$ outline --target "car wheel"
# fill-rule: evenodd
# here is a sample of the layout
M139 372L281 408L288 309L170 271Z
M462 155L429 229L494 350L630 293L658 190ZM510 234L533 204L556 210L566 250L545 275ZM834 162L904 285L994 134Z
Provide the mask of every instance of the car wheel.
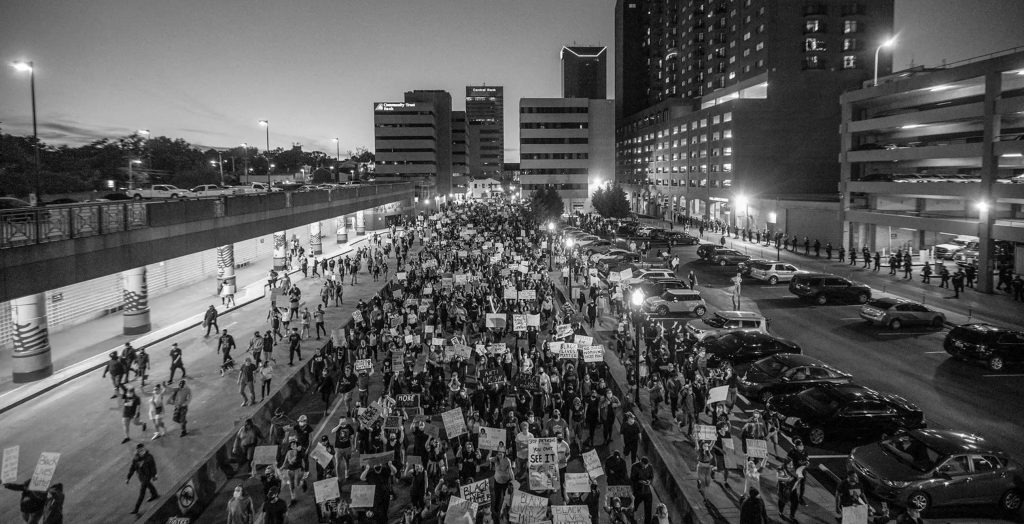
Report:
M857 296L857 303L861 304L865 304L869 299L869 295L862 293Z
M723 260L720 260L719 265L724 267L725 266L727 265L727 261L725 259L721 259Z
M1022 497L1021 492L1015 489L1010 489L1000 498L1000 508L1007 512L1016 512L1022 507Z
M1005 363L1002 357L997 355L994 355L989 358L987 362L988 368L992 371L1001 371L1004 367Z
M666 316L669 312L667 307L665 306L661 306L657 309L657 313L662 316Z
M706 308L703 306L698 306L694 309L694 313L698 316L703 317L706 312Z
M815 302L819 305L823 305L827 304L827 298L825 295L821 294L822 295L817 295L815 298Z
M936 316L931 323L932 327L936 329L941 329L943 328L945 323L943 318Z
M173 200L175 200L179 198L179 195L177 194L173 194L169 197Z
M779 281L778 277L773 275L774 276L769 277L768 282L771 285L776 285Z
M892 319L889 324L890 329L894 330L898 330L902 328L902 324L901 320L897 319Z
M930 506L930 496L926 493L922 491L918 491L911 494L907 499L908 507L916 508L922 512L926 511Z
M135 194L133 197L134 200L142 200L142 198L141 194Z
M825 440L825 433L823 428L819 427L814 427L809 430L808 435L808 440L812 445L816 446L820 446Z

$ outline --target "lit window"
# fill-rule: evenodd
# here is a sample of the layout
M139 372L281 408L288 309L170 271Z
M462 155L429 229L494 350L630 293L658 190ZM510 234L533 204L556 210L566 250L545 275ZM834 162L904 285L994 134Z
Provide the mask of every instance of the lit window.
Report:
M762 41L763 42L758 42L755 47L756 52L757 51L759 51L763 50L764 46L764 42Z
M857 68L857 57L854 55L843 55L843 69L853 69Z
M728 129L723 131L723 138L727 139L731 139L733 135L731 130Z
M723 116L723 122L728 122L732 120L732 113L730 112L726 112Z
M720 115L713 115L712 120L712 124L719 124L721 120L720 121L721 117Z
M822 24L820 20L807 20L805 23L805 32L812 33L821 31Z
M844 31L843 29L844 34L857 33L859 28L857 20L845 20L844 23Z
M826 44L824 40L816 38L811 37L805 39L805 51L826 51Z
M722 170L725 172L731 172L732 170L732 164L730 163L725 163L724 165L723 163Z
M750 32L746 32L743 36L743 40L746 41L750 39L751 38L751 34Z
M854 38L843 38L843 51L852 51L857 50L858 46L858 41Z

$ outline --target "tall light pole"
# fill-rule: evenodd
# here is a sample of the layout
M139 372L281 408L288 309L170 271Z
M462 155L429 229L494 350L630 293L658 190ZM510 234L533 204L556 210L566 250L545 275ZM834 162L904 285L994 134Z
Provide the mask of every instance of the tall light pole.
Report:
M134 184L133 169L133 164L140 164L143 162L138 159L132 159L130 156L128 161L129 181L129 189L133 189Z
M876 49L874 56L874 79L873 86L878 86L878 68L879 54L882 48L886 48L890 47L895 44L896 39L895 35L885 41L880 45Z
M640 326L642 320L641 313L641 306L644 300L643 292L639 289L635 289L631 296L631 302L633 306L632 317L634 328L635 346L634 344L635 354L635 375L634 404L640 406L640 366L641 360L640 343L641 339Z
M38 141L36 102L34 83L34 61L16 61L11 64L16 71L29 73L30 77L31 105L32 109L33 131L33 140L35 167L35 183L36 205L42 207L41 186L40 178L41 174L41 167Z
M553 235L555 226L553 222L549 221L547 224L547 228L549 233L549 239L548 243L549 253L549 272L553 270L553 265L552 263L554 255L553 244Z
M267 174L268 178L267 183L267 188L268 194L271 190L271 169L272 165L270 164L269 155L270 151L269 136L269 120L260 120L259 123L262 126L266 128L266 154L268 166L268 170Z
M569 289L570 303L573 299L572 295L573 283L573 270L574 272L573 263L573 251L574 239L570 237L571 238L566 238L565 242L567 249L567 262L569 269Z
M340 139L336 137L332 139L336 146L336 160L340 162Z
M244 173L246 177L246 182L248 182L249 171L248 166L248 143L242 143L241 146L243 149L243 161Z
M222 152L217 150L218 157L218 161L211 160L210 163L211 165L215 164L219 165L220 177L220 185L223 186L224 184L224 178L223 165Z

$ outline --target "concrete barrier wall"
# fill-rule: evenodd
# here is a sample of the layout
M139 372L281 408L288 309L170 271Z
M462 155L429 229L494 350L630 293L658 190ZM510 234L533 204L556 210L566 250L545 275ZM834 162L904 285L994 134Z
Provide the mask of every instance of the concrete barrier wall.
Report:
M284 193L277 192L269 194L247 195L243 198L230 198L225 200L225 216L235 216L253 213L260 213L273 210L282 209L286 206L286 198Z
M153 202L147 205L148 222L150 227L156 227L177 224L187 221L194 221L215 218L217 201L213 199L204 199L202 200L188 200Z

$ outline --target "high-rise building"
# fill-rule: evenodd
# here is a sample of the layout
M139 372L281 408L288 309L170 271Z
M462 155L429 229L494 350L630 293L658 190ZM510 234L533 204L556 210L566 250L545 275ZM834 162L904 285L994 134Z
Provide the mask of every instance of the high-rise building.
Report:
M776 230L779 225L770 222L738 224L735 200L751 201L788 195L837 195L840 110L839 97L842 92L871 79L875 49L892 34L893 0L807 0L617 0L615 8L616 52L616 173L619 180L628 184L638 212L672 218L689 215L722 219L743 227ZM891 54L883 49L878 66L882 75L891 71Z
M500 175L504 158L504 143L503 86L466 86L466 113L468 125L476 130L472 131L475 147L471 151L472 157L469 162L472 176L483 176L496 177Z
M469 138L465 111L452 111L452 165L453 175L469 175Z
M611 182L614 175L614 101L580 98L522 98L520 102L520 180L523 196L528 199L535 190L550 186L556 188L563 199L566 212L583 211L590 209L590 195L601 185Z
M571 98L606 99L607 63L607 47L593 46L563 46L560 54L562 69L562 98Z
M452 160L452 135L451 97L446 91L412 91L405 93L405 102L374 102L374 110L376 177L381 178L393 177L410 178L422 178L436 186L436 191L442 195L451 192Z

